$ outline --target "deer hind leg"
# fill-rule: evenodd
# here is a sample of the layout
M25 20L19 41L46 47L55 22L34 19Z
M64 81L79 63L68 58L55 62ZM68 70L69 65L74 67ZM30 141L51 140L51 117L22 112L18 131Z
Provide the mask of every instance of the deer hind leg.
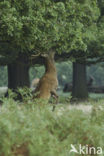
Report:
M56 92L56 90L52 90L51 92L51 96L54 98L55 98L56 101L55 104L58 104L58 96ZM56 106L54 104L52 111L54 111Z

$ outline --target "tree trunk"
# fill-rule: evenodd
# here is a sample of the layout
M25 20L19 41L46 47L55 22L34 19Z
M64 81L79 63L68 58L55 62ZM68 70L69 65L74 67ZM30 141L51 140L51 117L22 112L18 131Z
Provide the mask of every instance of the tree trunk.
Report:
M87 83L86 76L86 65L85 64L73 63L73 83L72 94L72 98L85 99L89 98L88 97Z
M26 87L24 86L29 87L29 67L27 65L20 63L15 63L13 64L9 64L8 67L8 88L15 90L16 89L19 87Z

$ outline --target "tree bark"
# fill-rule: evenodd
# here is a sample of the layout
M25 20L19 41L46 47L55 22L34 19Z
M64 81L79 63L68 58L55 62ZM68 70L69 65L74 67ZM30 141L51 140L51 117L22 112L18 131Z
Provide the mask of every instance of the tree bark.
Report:
M24 86L29 87L30 86L29 79L29 67L27 65L20 63L12 63L14 64L9 64L8 67L8 88L12 89L13 90L17 89L19 87L26 87Z
M72 94L72 98L83 99L87 99L88 97L87 83L86 76L86 65L85 64L73 63L73 83Z

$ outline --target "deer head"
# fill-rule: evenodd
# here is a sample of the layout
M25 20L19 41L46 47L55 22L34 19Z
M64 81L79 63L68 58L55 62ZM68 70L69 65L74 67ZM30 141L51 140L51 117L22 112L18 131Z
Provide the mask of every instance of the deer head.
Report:
M55 52L51 50L51 51L48 52L50 53L41 54L42 57L44 57L44 61L46 61L44 63L46 71L52 71L50 72L55 71L56 73L56 69L54 59Z
M47 58L51 60L54 60L55 51L51 50L50 49L49 53L47 53L41 54L42 57Z

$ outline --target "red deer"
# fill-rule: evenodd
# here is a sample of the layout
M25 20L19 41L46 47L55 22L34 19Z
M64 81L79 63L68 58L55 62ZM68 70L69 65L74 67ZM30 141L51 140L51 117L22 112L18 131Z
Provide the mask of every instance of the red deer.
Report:
M49 100L49 99L52 95L56 100L57 103L58 97L58 96L56 92L56 90L58 86L57 74L56 69L54 58L55 53L52 51L50 51L49 54L44 54L40 55L43 56L45 60L44 67L45 65L45 72L41 79L40 80L34 92L35 93L36 93L38 94L34 97L39 98ZM53 111L55 108L54 106Z

